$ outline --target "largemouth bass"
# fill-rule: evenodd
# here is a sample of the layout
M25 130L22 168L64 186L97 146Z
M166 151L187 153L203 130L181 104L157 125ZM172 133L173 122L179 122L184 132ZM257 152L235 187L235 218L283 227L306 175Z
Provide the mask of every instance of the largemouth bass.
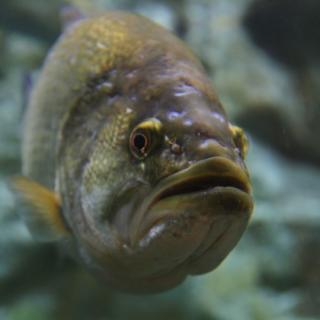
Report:
M114 287L131 292L157 292L177 286L189 275L206 273L217 267L237 243L245 230L253 209L250 181L244 160L247 149L247 140L242 130L231 124L200 62L180 40L160 26L141 16L124 12L109 12L104 14L81 19L68 27L48 54L41 73L31 95L25 118L22 146L23 176L14 179L13 186L23 203L23 215L32 234L42 241L56 241L71 249L88 269Z

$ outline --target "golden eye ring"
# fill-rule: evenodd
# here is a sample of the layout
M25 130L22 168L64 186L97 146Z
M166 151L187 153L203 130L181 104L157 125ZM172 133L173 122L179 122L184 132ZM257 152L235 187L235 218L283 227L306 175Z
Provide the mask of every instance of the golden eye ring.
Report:
M150 143L150 139L145 132L133 131L130 137L130 147L131 151L136 158L141 159L145 158L147 156Z
M130 135L129 141L129 145L131 152L136 158L141 160L147 157L149 154L160 141L162 125L160 121L154 118L150 118L142 122L135 127L132 131Z

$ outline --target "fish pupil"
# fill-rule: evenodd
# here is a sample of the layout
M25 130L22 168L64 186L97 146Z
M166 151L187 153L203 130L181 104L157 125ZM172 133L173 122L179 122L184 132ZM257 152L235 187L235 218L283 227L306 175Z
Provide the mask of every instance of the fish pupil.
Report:
M134 138L133 142L136 149L137 149L141 152L144 152L144 148L145 149L147 144L147 140L145 136L146 135L140 134L142 133L137 133Z

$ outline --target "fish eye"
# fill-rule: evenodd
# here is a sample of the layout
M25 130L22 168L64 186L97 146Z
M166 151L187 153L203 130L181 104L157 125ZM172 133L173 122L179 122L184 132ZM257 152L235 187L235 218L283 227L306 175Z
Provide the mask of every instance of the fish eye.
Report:
M130 147L133 154L136 158L141 159L147 157L148 147L151 141L150 142L150 137L148 137L146 133L142 132L134 132L131 134L130 141Z
M129 146L132 153L135 157L139 159L143 159L147 157L152 150L156 146L160 139L162 126L161 122L158 119L152 118L144 121L137 125L132 131L129 140Z
M148 144L148 139L144 134L140 133L136 133L133 138L133 143L134 147L142 152L143 152L144 148L145 150Z

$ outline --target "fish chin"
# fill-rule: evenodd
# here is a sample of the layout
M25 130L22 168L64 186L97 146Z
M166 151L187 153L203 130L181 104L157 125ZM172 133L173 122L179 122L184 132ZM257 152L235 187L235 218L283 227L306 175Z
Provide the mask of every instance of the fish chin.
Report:
M146 248L151 251L163 252L161 257L165 258L167 264L172 261L171 267L175 264L180 266L184 263L190 274L199 274L211 271L220 263L236 244L245 230L249 220L252 209L252 200L250 195L233 187L217 187L206 191L174 196L166 198L158 202L152 207L148 213L150 221L155 221L151 227L146 227L144 235L139 242L139 246Z

